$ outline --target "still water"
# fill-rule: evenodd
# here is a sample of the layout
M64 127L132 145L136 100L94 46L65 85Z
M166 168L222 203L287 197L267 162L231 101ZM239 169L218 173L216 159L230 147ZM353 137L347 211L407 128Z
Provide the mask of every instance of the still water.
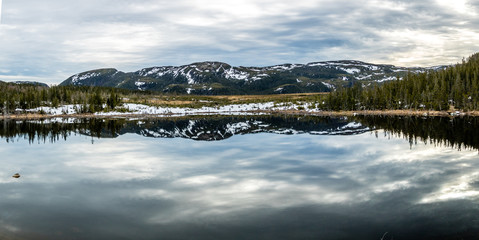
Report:
M0 239L378 239L479 239L479 158L475 140L478 135L470 136L478 126L476 119L410 118L380 118L336 119L330 118L232 117L198 118L191 119L135 120L73 120L14 122L0 122ZM21 178L12 178L14 173L19 173Z

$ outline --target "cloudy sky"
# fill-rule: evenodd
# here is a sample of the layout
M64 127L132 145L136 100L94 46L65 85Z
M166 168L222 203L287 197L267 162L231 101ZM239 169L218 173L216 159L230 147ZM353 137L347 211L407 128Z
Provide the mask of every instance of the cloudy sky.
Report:
M304 63L317 61L351 59L375 63L384 63L402 66L429 66L455 63L479 50L479 1L465 0L384 0L358 0L354 1L338 0L177 0L81 0L3 0L0 29L0 79L8 81L19 80L35 80L53 84L58 83L74 74L88 70L107 67L113 67L123 71L134 71L146 67L169 65L181 65L205 60L223 61L235 66L264 66L285 63Z

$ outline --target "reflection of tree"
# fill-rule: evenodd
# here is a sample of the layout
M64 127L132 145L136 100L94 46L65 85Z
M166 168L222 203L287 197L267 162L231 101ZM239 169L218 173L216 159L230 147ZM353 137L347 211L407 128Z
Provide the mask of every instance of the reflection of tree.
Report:
M354 119L371 128L385 129L387 134L402 136L408 139L411 145L415 144L419 141L426 143L454 147L460 150L464 148L468 148L479 149L479 138L477 137L479 134L479 118L471 117L454 118L434 117L392 117L371 116L367 117L357 117Z
M61 139L65 140L72 134L76 133L99 137L115 136L125 121L119 120L87 119L78 119L71 123L61 122L56 122L48 120L30 121L24 121L4 120L2 125L0 123L0 137L5 138L7 142L15 141L15 139L21 138L28 139L31 144L36 141L41 142L55 142Z
M346 134L356 134L368 131L368 127L372 129L385 129L387 134L402 136L406 137L412 145L419 141L439 145L451 146L459 149L466 148L479 149L479 127L479 118L468 117L460 118L446 118L436 117L432 118L410 117L356 117L352 119L306 116L232 116L192 117L157 119L137 121L130 121L119 119L78 119L68 122L46 120L42 121L21 121L5 120L0 126L0 137L5 138L7 142L21 138L28 139L30 143L37 142L54 142L61 139L65 140L74 133L99 138L113 138L126 133L134 133L148 137L167 138L173 138L178 137L205 141L224 140L235 135L261 133L270 133L291 134L295 133ZM363 123L363 127L348 129L344 129L351 120Z

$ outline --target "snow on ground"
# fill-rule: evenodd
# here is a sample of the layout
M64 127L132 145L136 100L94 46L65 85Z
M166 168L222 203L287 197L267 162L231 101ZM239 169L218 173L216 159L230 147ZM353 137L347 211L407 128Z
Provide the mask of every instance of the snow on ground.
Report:
M266 103L236 104L214 107L190 108L168 107L163 107L151 106L140 104L136 104L128 103L124 104L117 109L127 110L127 112L123 111L97 112L95 115L100 116L111 116L134 115L172 115L176 116L193 115L219 114L230 115L242 115L251 114L256 111L271 111L302 110L312 112L321 110L314 108L316 107L309 103L300 103L296 104L288 103L280 103L268 102ZM46 114L55 116L62 115L72 115L80 113L81 105L65 105L58 107L42 107L26 110L27 112L34 113L40 113L42 112Z
M96 115L108 116L109 115L126 115L130 114L141 115L187 115L204 114L213 113L218 114L233 113L237 113L253 111L258 110L267 110L271 109L275 105L272 103L263 103L259 104L253 104L229 105L218 107L187 108L171 107L161 107L151 106L140 104L124 104L123 108L129 111L127 113L117 112L116 111L96 113Z
M308 109L308 111L319 111L318 109L314 109L311 104L303 104L305 105L287 103L277 104L270 102L265 103L236 104L216 107L189 108L169 107L159 107L140 104L124 104L123 108L128 110L128 113L116 112L117 111L96 113L96 115L108 116L109 115L126 115L130 114L139 115L187 115L210 114L245 114L257 111L266 111L297 110L301 108Z
M26 110L26 112L35 113L39 113L43 112L50 115L70 115L78 113L82 106L80 105L62 105L64 106L56 107L40 107L32 109Z

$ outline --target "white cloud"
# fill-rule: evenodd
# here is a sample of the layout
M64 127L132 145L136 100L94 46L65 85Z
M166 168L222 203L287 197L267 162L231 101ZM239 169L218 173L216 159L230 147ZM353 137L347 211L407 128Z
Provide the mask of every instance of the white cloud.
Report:
M289 62L301 63L325 60L350 59L407 66L426 66L455 63L477 51L476 43L479 35L476 27L479 20L476 7L469 1L430 0L418 2L405 0L387 1L368 0L356 1L309 0L292 2L284 0L200 1L185 0L167 1L88 0L77 2L54 0L39 1L24 0L6 2L3 7L3 21L0 27L0 68L13 76L24 76L50 79L49 83L57 83L76 73L87 70L106 67L114 67L124 71L132 71L155 65L178 65L207 60L225 61L233 65L262 66Z
M439 5L444 8L448 10L453 10L460 14L471 15L476 16L474 15L478 15L473 11L470 11L471 7L468 3L468 0L436 0Z
M0 0L0 25L2 21L2 11L3 13L2 9L3 11L2 4L3 0Z

